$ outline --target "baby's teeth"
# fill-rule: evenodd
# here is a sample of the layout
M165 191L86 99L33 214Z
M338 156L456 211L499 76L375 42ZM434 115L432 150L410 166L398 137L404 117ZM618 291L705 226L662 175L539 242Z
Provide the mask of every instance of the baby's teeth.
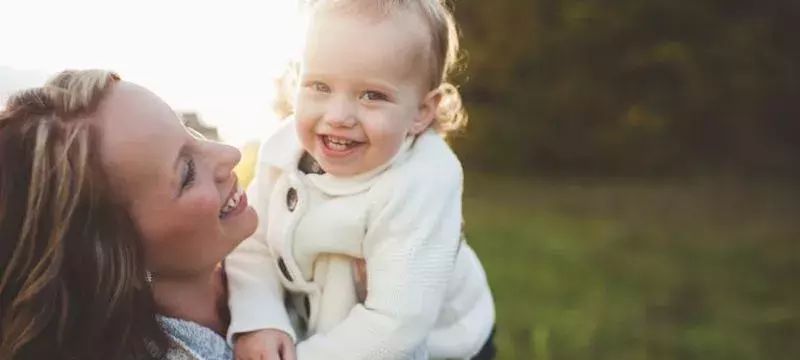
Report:
M332 138L328 137L327 145L332 149L339 151L345 150L347 146L343 144Z
M344 145L348 145L352 143L353 141L347 139L328 136L327 138L329 144Z

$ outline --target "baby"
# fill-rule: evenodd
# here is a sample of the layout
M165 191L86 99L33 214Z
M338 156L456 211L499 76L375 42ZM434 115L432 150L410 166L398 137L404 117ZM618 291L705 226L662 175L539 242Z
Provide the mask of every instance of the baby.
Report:
M261 219L259 229L226 260L230 292L231 322L229 334L238 358L291 358L295 350L288 337L298 342L295 355L300 359L364 359L473 358L492 346L490 337L494 324L494 304L483 269L474 252L461 238L462 169L459 162L442 137L462 127L464 118L457 90L445 80L454 63L458 47L454 19L441 0L319 0L310 5L310 22L301 65L295 116L284 123L261 147L256 173L248 195ZM357 265L365 263L364 280Z

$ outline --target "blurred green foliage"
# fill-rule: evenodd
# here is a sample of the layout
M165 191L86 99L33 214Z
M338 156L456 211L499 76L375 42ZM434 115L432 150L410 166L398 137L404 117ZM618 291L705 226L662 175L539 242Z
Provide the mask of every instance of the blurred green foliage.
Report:
M586 179L530 180L473 174L467 177L464 203L468 241L476 249L486 269L496 299L498 359L776 359L797 359L800 354L800 292L797 282L800 266L800 230L795 223L800 213L800 189L788 182L745 183L731 179L664 180Z
M455 2L455 14L462 31L466 67L456 78L471 116L471 124L465 136L455 141L455 146L469 168L495 171L558 174L614 174L643 175L720 173L733 174L790 174L800 172L800 42L800 1L688 0L459 0Z

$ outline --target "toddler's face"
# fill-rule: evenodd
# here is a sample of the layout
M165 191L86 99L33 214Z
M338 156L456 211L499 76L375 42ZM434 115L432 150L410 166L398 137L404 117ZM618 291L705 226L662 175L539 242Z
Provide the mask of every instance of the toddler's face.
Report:
M322 12L315 16L309 29L301 70L296 112L298 134L304 147L319 163L326 172L336 176L347 176L359 174L375 168L390 160L397 152L407 135L415 135L425 130L433 119L437 98L428 88L428 36L424 30L428 28L415 14L405 11L395 11L390 15L377 20L366 15L354 13Z

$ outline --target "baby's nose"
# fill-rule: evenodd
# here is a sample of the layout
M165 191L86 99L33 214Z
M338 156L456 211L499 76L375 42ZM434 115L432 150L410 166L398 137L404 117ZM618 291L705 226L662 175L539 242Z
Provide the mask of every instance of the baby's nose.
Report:
M351 127L356 125L356 106L350 101L346 99L340 99L331 102L325 114L325 121L332 126L337 127Z

